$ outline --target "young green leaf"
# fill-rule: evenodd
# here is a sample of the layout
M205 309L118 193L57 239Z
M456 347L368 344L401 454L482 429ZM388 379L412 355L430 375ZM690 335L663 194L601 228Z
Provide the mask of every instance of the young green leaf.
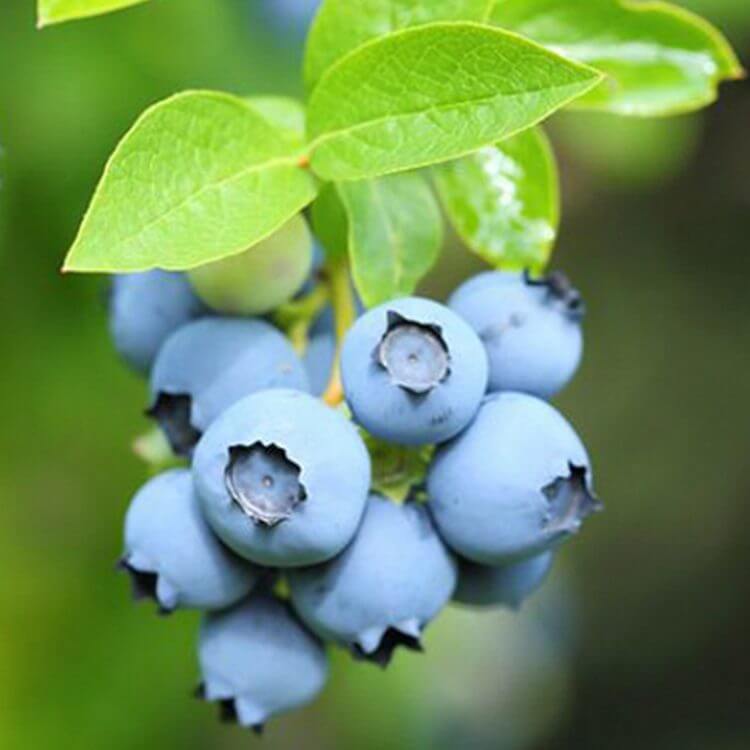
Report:
M370 40L406 28L439 21L468 21L485 22L497 0L356 0L325 0L316 16L308 36L304 64L304 74L307 85L312 88L328 68L346 54Z
M135 5L147 0L37 0L37 24L39 28L57 23L101 14Z
M300 166L301 153L244 99L216 92L196 91L179 94L159 103L145 112L116 148L109 161L65 263L64 270L114 272L147 270L155 267L173 270L187 269L243 251L269 235L314 199L317 188L314 178Z
M504 0L495 6L491 20L499 26L516 31L571 58L591 65L609 75L602 84L575 102L574 106L608 111L624 115L647 116L663 116L695 110L715 100L719 82L740 77L743 71L729 44L716 29L696 15L664 2L629 2L625 0L592 0L585 2L550 0Z
M423 25L373 40L351 52L326 71L311 97L308 110L308 132L311 143L311 164L318 176L335 181L354 180L397 172L453 159L510 136L538 122L596 85L602 76L593 69L565 59L514 34L481 25L460 22Z
M373 180L338 184L338 191L348 219L349 252L353 278L361 298L369 308L394 297L411 294L424 275L432 268L438 257L442 245L443 233L441 212L427 181L421 174L410 173Z
M492 146L487 147L459 160L435 167L435 180L445 211L455 230L468 247L493 266L514 270L532 269L541 270L547 263L555 240L559 221L559 184L554 155L548 140L540 128L532 128Z

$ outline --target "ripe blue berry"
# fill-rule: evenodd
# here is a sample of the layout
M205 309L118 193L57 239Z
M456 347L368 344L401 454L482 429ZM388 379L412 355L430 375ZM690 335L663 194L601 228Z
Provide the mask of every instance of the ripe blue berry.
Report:
M557 411L544 401L525 394L503 393L487 397L470 427L453 441L439 448L428 471L427 489L435 522L442 537L456 552L472 561L488 565L498 565L553 548L579 529L584 519L601 506L591 493L590 462L584 447L573 429Z
M246 562L238 558L220 543L204 520L193 487L190 471L177 468L153 478L136 494L127 513L125 524L125 552L120 565L130 573L135 598L150 597L156 600L162 612L170 612L178 608L217 609L230 606L249 593L257 581L258 571Z
M370 495L361 528L351 545L338 557L323 565L291 571L289 577L293 604L304 622L322 638L352 648L357 655L385 666L390 660L394 649L400 645L413 650L421 650L421 632L449 601L456 584L456 564L435 531L426 508L411 502L399 506L377 495Z
M526 599L542 585L552 565L554 557L553 552L549 551L544 553L506 565L494 567L479 565L466 561L460 561L458 584L453 599L464 604L479 606L495 606L500 605L519 610L522 603Z
M320 395L324 393L328 384L335 361L336 347L336 338L333 332L322 331L320 332L312 332L304 356L303 360L310 384L311 394Z
M193 468L195 483L208 521L222 540L239 554L254 562L275 567L289 567L319 563L336 555L352 540L363 514L370 482L370 459L363 442L354 426L341 413L330 408L317 399L298 391L268 390L246 397L224 412L206 432L196 447Z
M583 346L581 323L584 310L580 295L560 272L556 272L541 280L533 280L526 274L486 272L471 279L458 288L449 301L449 306L465 319L479 335L487 350L490 366L489 391L519 391L545 398L553 397L571 380L580 363Z
M275 29L286 37L289 36L303 38L322 0L262 0L261 7L263 14Z
M429 300L418 298L405 298L382 305L367 312L354 325L345 339L342 355L342 377L347 401L357 421L374 436L395 443L414 445L443 442L460 432L475 415L487 386L488 368L486 355L480 340L467 324L446 307Z
M336 338L334 312L331 306L327 306L310 327L308 347L303 359L311 386L311 393L318 395L323 394L329 382L335 362L336 348ZM364 311L364 306L356 291L352 288L356 315L360 316Z
M261 731L265 722L275 715L299 707L312 701L322 689L326 681L328 669L326 653L320 642L301 625L287 606L266 594L259 594L227 611L206 615L202 623L199 640L199 659L202 677L199 695L207 700L221 704L223 718L237 721L242 726Z
M152 399L148 414L159 422L177 455L189 455L197 440L219 414L244 396L267 388L283 387L307 390L309 386L304 367L286 338L274 327L263 320L207 317L182 327L167 340L159 353L152 371L150 387Z
M335 363L336 347L336 339L334 313L331 306L326 306L310 327L308 338L308 346L303 358L310 385L310 392L316 395L323 394L328 384Z
M109 305L109 326L116 350L133 369L147 375L161 346L168 336L181 326L207 311L194 293L184 274L154 270L148 272L119 275L112 278Z

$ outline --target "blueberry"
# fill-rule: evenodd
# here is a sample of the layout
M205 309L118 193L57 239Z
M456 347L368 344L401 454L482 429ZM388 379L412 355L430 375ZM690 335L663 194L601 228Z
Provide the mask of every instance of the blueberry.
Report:
M324 331L320 332L311 332L307 348L303 360L310 384L311 394L320 395L324 393L328 384L335 361L336 349L336 338L333 332Z
M237 721L240 725L261 731L265 722L275 715L299 707L312 701L322 689L327 679L328 666L325 650L318 640L301 625L287 606L267 594L256 594L230 610L206 615L202 623L199 638L199 659L202 677L199 695L205 699L220 704L224 718Z
M489 391L519 391L545 398L553 397L571 380L580 363L583 347L581 324L584 310L580 295L570 284L563 274L556 272L541 280L533 280L526 274L485 272L465 282L451 297L448 304L470 324L479 335L487 350L490 364Z
M119 275L112 278L109 302L109 326L116 350L133 369L144 374L148 373L159 349L168 336L185 323L205 313L205 309L194 293L184 274L155 270L147 272Z
M299 213L275 233L245 251L196 268L189 272L189 278L199 297L214 310L231 315L254 315L267 313L291 299L303 286L311 270L313 250L312 238L306 220Z
M275 567L287 567L319 563L336 555L352 540L363 514L370 481L370 458L356 429L346 417L313 397L298 391L268 390L245 398L223 413L205 433L195 450L193 469L195 482L208 521L222 540L239 554L254 562Z
M494 567L479 565L466 561L460 561L458 584L453 599L458 602L469 605L486 606L502 605L514 609L519 609L522 603L526 599L542 585L552 565L554 557L553 552L549 551L538 555L505 565Z
M308 347L304 356L304 362L313 394L320 395L324 392L328 384L335 363L336 347L335 321L332 308L328 305L314 322L310 329ZM356 315L361 315L364 310L363 304L354 291Z
M303 621L322 638L353 649L355 654L384 666L389 662L395 648L400 645L413 650L421 650L421 631L448 602L456 585L456 564L435 531L426 508L414 502L398 505L377 495L370 495L361 529L352 543L339 557L323 565L291 571L289 577L292 601Z
M178 608L216 609L230 606L249 593L257 581L259 571L234 555L220 543L204 520L194 491L190 471L176 468L151 479L135 496L127 513L125 524L125 552L120 565L130 573L136 598L150 597L157 601L162 612L170 612Z
M365 313L348 332L342 354L342 377L347 401L357 421L371 434L386 441L410 445L437 443L447 440L462 430L474 416L486 389L488 373L487 358L480 340L467 324L446 307L429 300L418 298L405 298L384 304Z
M487 397L470 427L456 439L439 448L428 471L427 490L435 522L443 539L459 554L475 562L490 565L501 564L551 549L579 530L583 520L601 505L592 495L590 464L585 448L568 422L550 404L526 394L504 393Z
M189 455L198 438L221 412L246 395L268 388L283 387L307 390L309 386L304 367L286 338L265 320L207 317L182 327L167 340L158 355L151 374L151 403L148 413L161 425L177 455Z
M276 30L286 36L291 35L296 38L303 38L322 0L262 0L261 7L263 14Z

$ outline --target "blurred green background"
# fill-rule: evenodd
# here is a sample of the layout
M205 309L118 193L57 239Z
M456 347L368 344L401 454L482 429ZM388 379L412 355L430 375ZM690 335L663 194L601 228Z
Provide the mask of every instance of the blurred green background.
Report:
M313 707L271 725L263 742L267 748L478 748L541 749L633 748L738 750L750 746L748 622L750 550L747 540L750 424L749 357L750 86L726 86L719 104L701 115L653 123L578 115L556 117L551 129L563 165L564 221L556 262L573 276L588 300L587 359L579 377L559 402L589 444L606 508L562 554L552 580L520 615L451 610L427 634L427 656L401 654L387 673L335 654L330 688ZM115 574L123 513L144 472L128 446L143 426L144 386L118 363L107 339L102 278L59 276L58 269L106 157L143 107L182 88L213 87L239 92L297 92L301 37L248 0L158 0L122 13L36 32L32 0L13 0L0 4L0 349L2 353L0 445L0 748L240 748L257 742L252 736L216 723L213 710L189 697L197 678L193 643L198 619L189 615L157 620L147 607L132 607L125 578ZM746 62L750 59L750 4L745 0L684 1L724 28ZM429 282L430 290L443 294L475 264L454 250Z

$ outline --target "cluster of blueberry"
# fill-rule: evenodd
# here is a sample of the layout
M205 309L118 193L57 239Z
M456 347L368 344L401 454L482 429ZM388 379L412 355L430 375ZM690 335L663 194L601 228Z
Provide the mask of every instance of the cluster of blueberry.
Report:
M158 474L137 493L127 513L122 567L131 574L135 594L154 598L163 613L189 607L205 611L199 642L202 695L244 726L260 728L269 717L308 702L322 689L328 672L324 641L346 647L358 658L385 666L398 646L420 651L423 630L451 600L466 604L518 606L544 579L556 549L599 504L593 496L589 458L575 431L546 400L568 383L580 361L582 304L578 294L561 274L536 280L521 274L486 272L460 286L447 306L422 298L401 298L362 313L346 335L338 356L330 310L314 324L305 360L284 334L265 318L215 313L195 292L203 287L186 275L154 271L115 278L111 300L111 328L117 348L136 369L150 373L151 415L159 423L174 453L190 464ZM428 468L402 504L372 491L369 439L400 446L435 446ZM339 366L347 407L334 408L317 397L334 367Z

